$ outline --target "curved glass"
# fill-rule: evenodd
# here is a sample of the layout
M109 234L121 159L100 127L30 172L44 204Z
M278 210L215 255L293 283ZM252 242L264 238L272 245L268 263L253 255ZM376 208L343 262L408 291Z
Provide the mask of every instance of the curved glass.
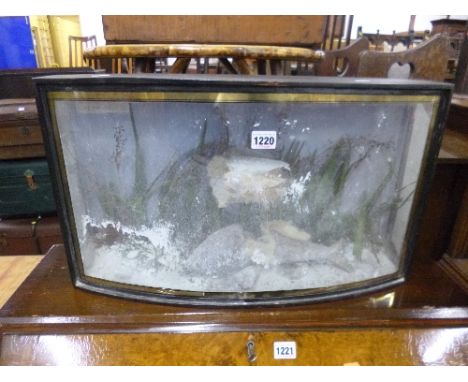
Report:
M351 94L232 93L98 92L56 92L49 95L51 108L54 112L56 141L74 224L74 244L82 276L126 286L185 296L194 293L259 294L277 292L287 297L289 292L312 294L329 290L344 291L354 286L400 277L406 251L407 234L422 165L438 102L435 96Z

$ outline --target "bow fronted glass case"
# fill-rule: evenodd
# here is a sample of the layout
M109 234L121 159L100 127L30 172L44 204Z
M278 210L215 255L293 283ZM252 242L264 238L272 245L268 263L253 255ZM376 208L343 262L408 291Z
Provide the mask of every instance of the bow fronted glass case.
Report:
M76 286L117 296L177 304L245 306L296 303L340 298L391 286L404 280L424 200L439 147L450 90L450 85L418 81L270 77L180 76L52 76L37 80L49 159L60 209L69 262Z

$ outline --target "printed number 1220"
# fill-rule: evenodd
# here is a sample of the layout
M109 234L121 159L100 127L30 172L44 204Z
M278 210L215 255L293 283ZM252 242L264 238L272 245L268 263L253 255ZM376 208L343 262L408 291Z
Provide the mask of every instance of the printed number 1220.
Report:
M251 140L251 149L262 149L260 150L269 149L275 149L276 147L277 135L276 131L252 131Z

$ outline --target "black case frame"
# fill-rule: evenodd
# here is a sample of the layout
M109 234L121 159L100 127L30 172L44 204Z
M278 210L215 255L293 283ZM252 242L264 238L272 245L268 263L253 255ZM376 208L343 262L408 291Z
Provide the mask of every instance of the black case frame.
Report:
M451 84L425 81L351 78L309 77L202 75L163 75L78 75L41 77L35 79L38 92L38 107L57 206L62 228L70 273L75 286L87 290L113 296L159 303L182 305L235 307L284 305L326 301L355 296L395 286L403 282L409 271L413 251L428 191L435 168L436 159L439 151L453 86ZM49 104L48 93L57 91L112 92L214 92L259 93L323 93L357 95L365 94L402 96L407 95L435 96L439 98L437 111L433 118L433 126L431 134L428 138L429 145L426 149L426 159L422 166L414 202L414 206L407 233L406 252L401 255L404 259L398 271L392 275L356 283L346 289L342 287L320 288L320 292L311 294L308 290L301 290L281 292L253 292L245 293L199 292L195 293L157 288L143 287L97 279L84 275L79 256L69 194L64 179L65 175L60 165L56 139L53 130L53 121L55 117Z

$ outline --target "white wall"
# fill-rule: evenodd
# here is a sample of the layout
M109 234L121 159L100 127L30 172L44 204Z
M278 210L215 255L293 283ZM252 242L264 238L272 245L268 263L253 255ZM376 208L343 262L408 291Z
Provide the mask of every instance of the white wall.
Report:
M97 42L98 46L101 45L105 45L104 32L103 34L102 16L100 15L93 14L82 14L78 17L80 17L81 31L83 36L87 36L96 35Z
M376 33L378 29L381 34L392 34L393 31L400 32L408 32L410 20L410 15L387 15L383 12L379 14L367 14L363 15L358 14L354 15L353 25L351 37L356 39L357 29L361 25L363 33ZM444 18L448 15L416 15L414 31L423 31L432 29L431 21L437 19ZM466 20L468 16L451 16L451 18L464 19Z

